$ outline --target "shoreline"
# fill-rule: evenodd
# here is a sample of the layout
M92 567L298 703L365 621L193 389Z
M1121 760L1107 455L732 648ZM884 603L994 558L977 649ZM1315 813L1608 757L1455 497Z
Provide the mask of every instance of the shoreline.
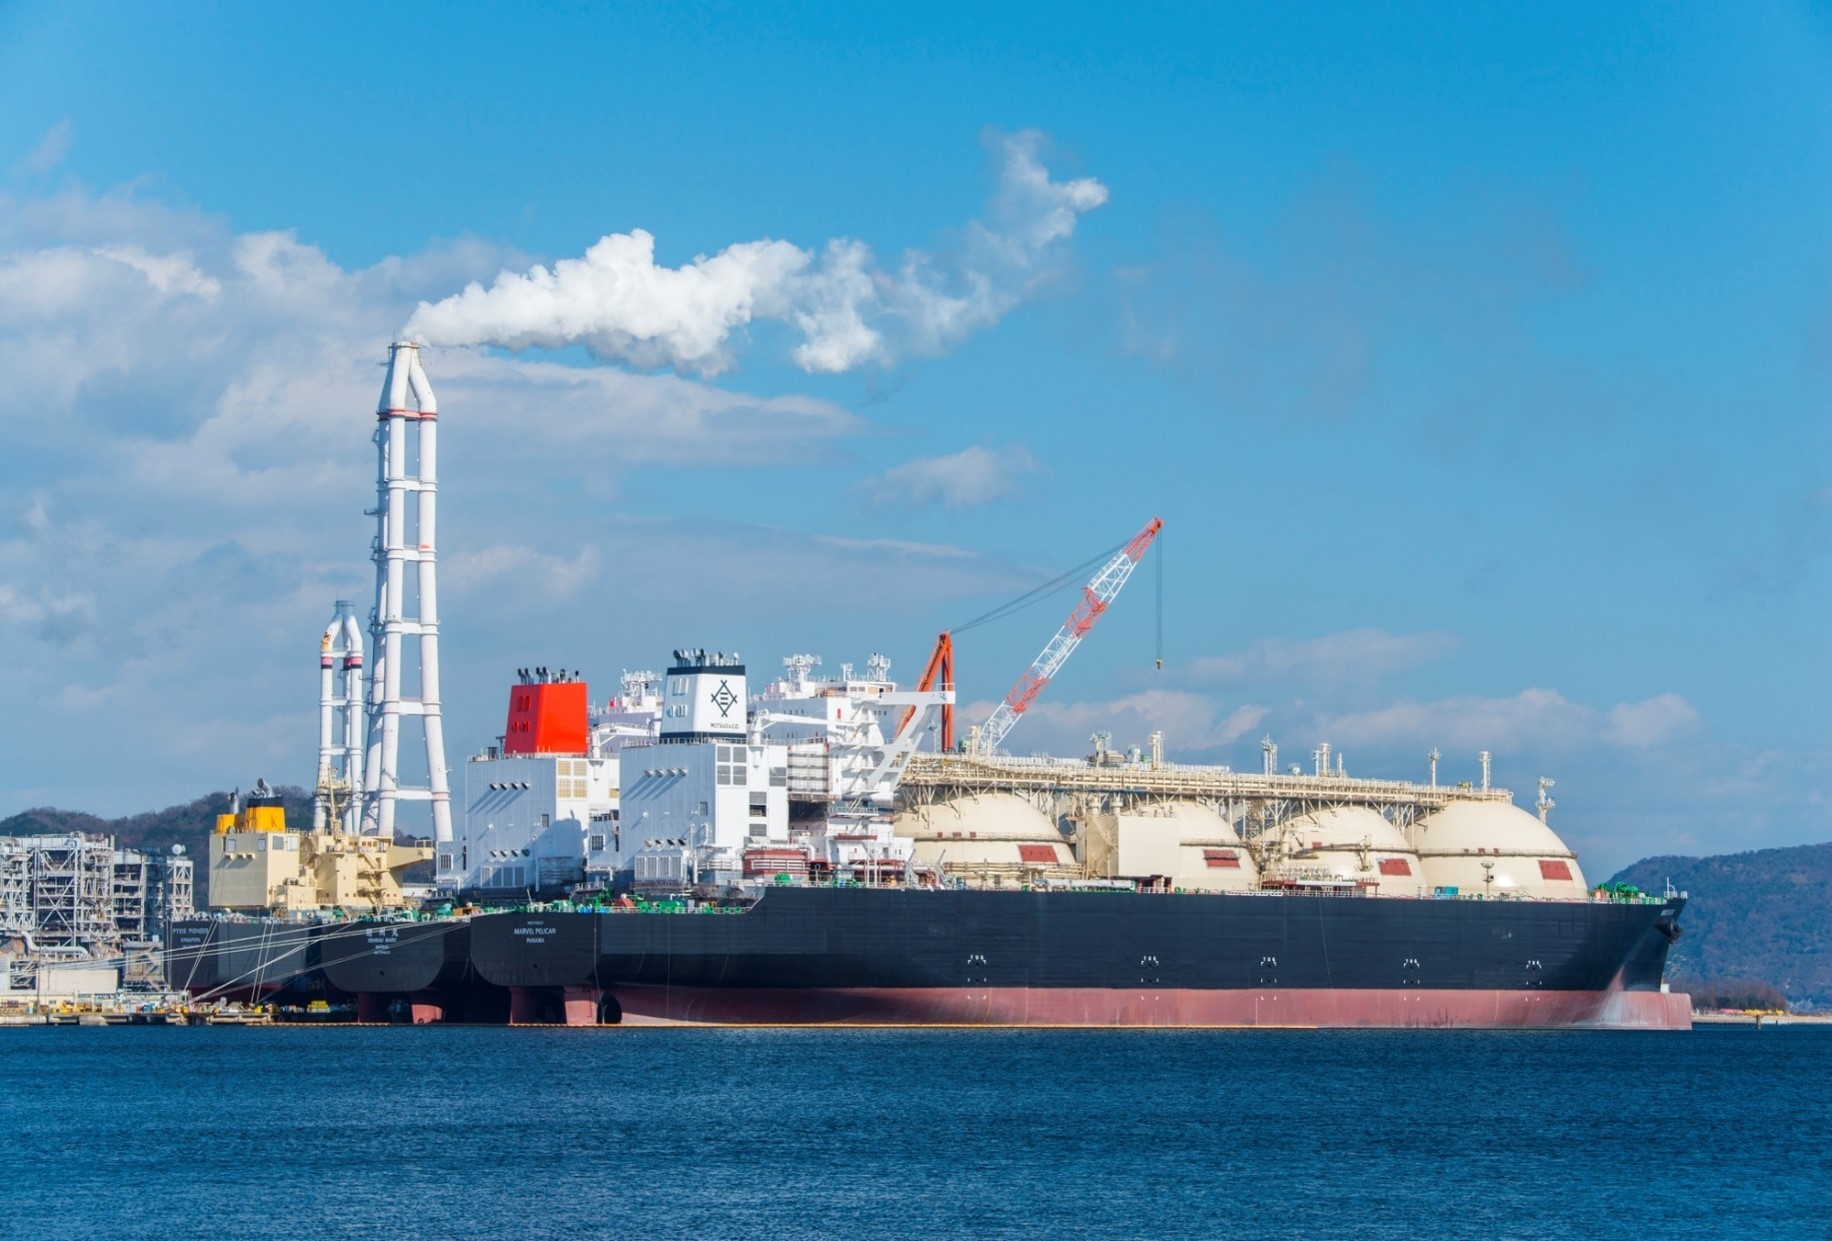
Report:
M1695 1012L1692 1019L1694 1025L1747 1025L1754 1026L1815 1025L1832 1024L1832 1013L1765 1013L1761 1014L1712 1012L1704 1013Z

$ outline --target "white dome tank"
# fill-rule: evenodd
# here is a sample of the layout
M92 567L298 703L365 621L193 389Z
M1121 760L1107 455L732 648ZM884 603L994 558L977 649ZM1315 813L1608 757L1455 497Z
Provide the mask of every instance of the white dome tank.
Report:
M1422 860L1402 833L1375 810L1358 805L1324 809L1279 823L1267 839L1276 840L1279 854L1278 873L1295 877L1321 872L1338 880L1371 884L1375 893L1385 896L1420 896L1429 894L1429 882Z
M1456 801L1416 822L1412 830L1413 842L1423 862L1426 878L1432 888L1455 888L1461 894L1550 899L1584 899L1589 888L1571 849L1540 819L1507 801Z
M1258 887L1258 868L1232 825L1218 813L1199 802L1178 800L1090 818L1083 836L1090 874L1136 881L1166 881L1172 888L1190 891L1250 891Z
M1022 796L994 791L910 808L894 816L893 833L913 840L913 859L918 866L939 867L945 874L963 877L969 882L997 886L1020 883L1037 874L1076 873L1077 867L1071 848L1049 818Z

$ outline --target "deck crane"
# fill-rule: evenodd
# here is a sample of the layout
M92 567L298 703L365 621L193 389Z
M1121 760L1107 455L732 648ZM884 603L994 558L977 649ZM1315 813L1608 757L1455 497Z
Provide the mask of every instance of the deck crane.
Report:
M942 632L939 636L934 650L917 686L917 691L925 693L938 690L952 690L954 686L952 636L950 632ZM953 707L951 699L940 707L940 748L943 753L951 752L954 746ZM905 711L898 724L896 732L901 735L918 708L912 707Z
M1154 516L1083 588L1083 599L978 732L977 751L986 757L995 753L1000 744L1115 599L1162 528L1163 522Z

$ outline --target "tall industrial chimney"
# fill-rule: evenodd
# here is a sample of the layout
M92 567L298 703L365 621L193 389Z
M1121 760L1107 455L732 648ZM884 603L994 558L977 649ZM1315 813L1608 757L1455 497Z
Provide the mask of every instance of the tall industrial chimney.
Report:
M372 549L376 568L376 604L369 620L372 656L368 702L368 760L365 766L364 832L392 839L399 800L429 801L436 851L442 863L450 852L452 833L448 775L444 757L438 660L438 619L436 577L436 401L413 343L391 344L386 377L377 411L378 482L377 533ZM399 775L400 733L404 717L421 721L429 780L425 787L404 786ZM411 697L404 685L410 642L417 656L418 684Z
M321 637L320 742L319 773L314 805L314 829L322 830L328 827L347 834L359 831L363 789L364 742L362 677L363 638L349 601L338 599L333 617Z

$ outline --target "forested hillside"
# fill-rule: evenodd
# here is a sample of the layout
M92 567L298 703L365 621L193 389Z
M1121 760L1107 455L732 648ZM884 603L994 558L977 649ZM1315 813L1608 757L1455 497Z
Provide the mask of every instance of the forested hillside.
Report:
M1781 991L1796 1008L1832 1009L1832 843L1709 857L1655 857L1636 862L1614 877L1650 891L1660 892L1668 882L1689 894L1690 902L1680 921L1685 933L1671 952L1669 974L1677 988L1684 984L1768 983Z
M80 832L113 836L118 846L154 852L167 852L173 844L181 844L195 861L196 897L200 907L207 903L207 840L214 827L216 816L229 811L231 794L216 791L190 803L116 819L104 819L88 813L47 808L30 809L0 821L0 836L10 836ZM282 797L290 827L310 828L312 812L310 793L296 787L282 786L276 790Z

